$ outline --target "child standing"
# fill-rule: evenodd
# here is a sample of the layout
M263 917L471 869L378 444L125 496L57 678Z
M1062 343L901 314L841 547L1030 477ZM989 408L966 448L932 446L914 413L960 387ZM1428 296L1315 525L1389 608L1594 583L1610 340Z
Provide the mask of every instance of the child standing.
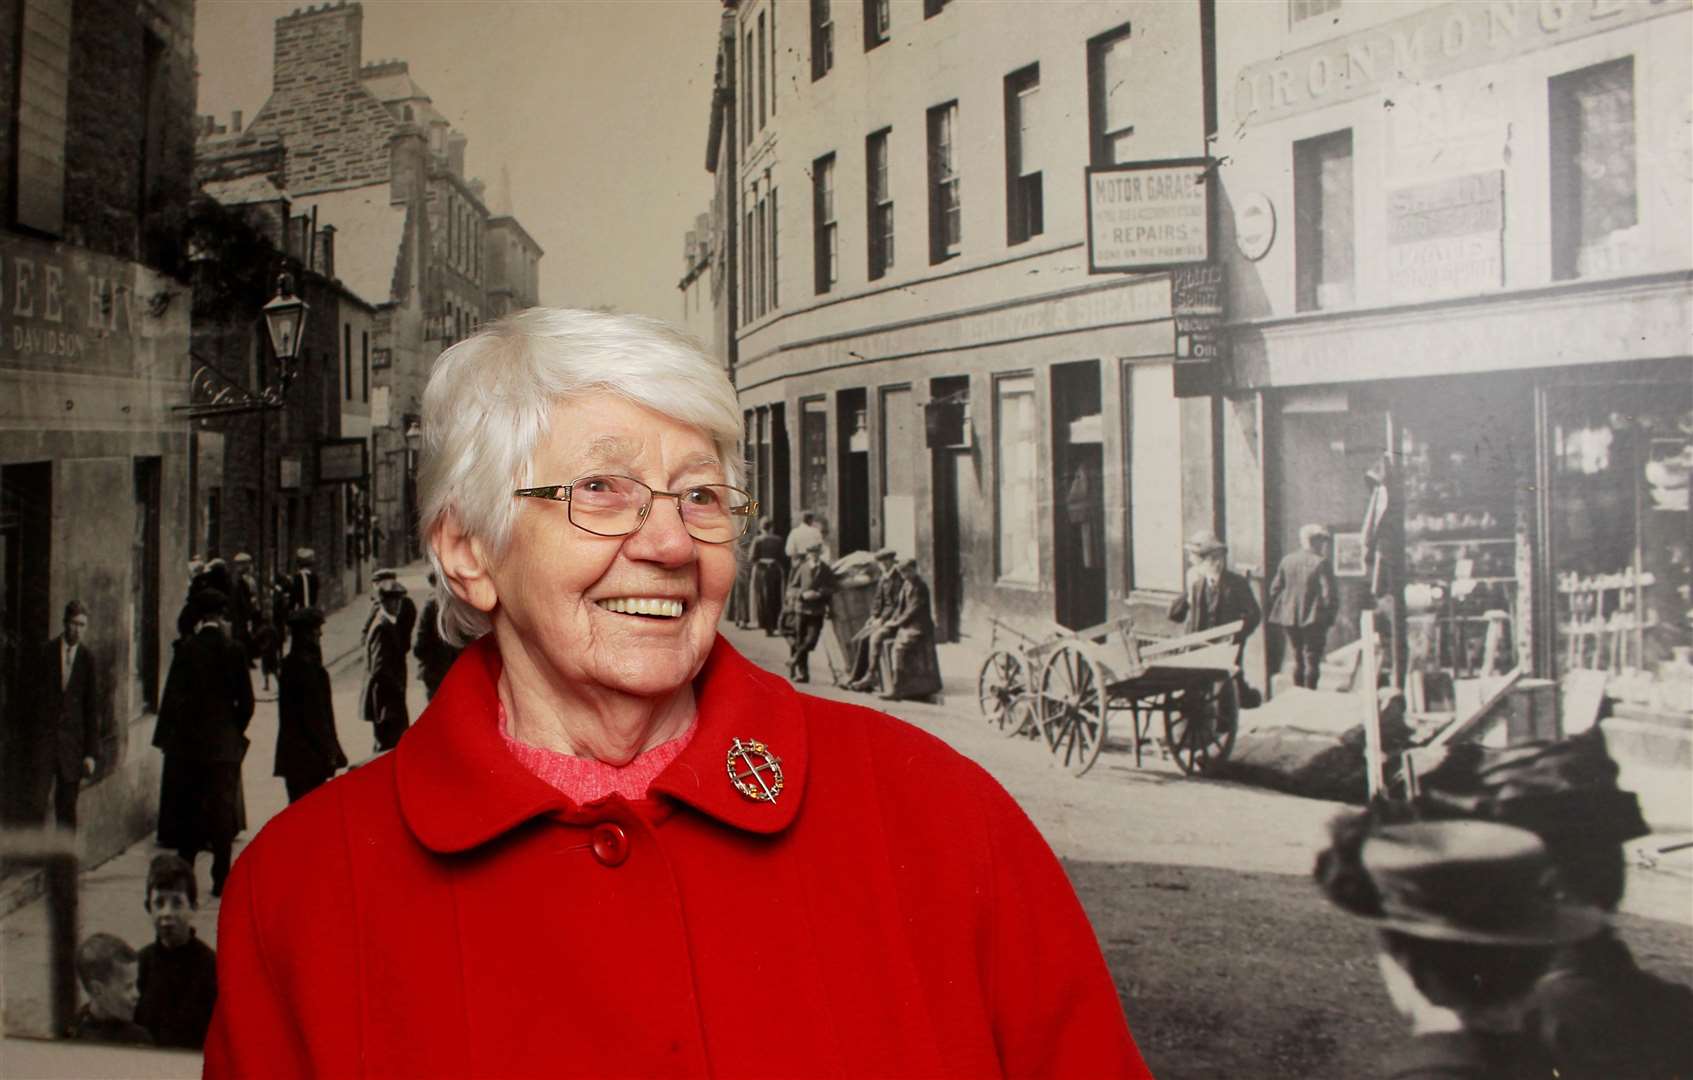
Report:
M79 1009L71 1031L72 1037L84 1041L145 1044L153 1041L146 1029L134 1022L138 996L137 954L127 943L111 934L94 933L81 943L76 954L77 975L90 1000Z
M191 866L176 854L161 854L153 859L147 876L145 905L155 924L156 941L142 949L139 956L139 1004L135 1008L135 1018L150 1034L159 1046L202 1049L217 996L216 951L197 939L190 920L197 905L197 886Z

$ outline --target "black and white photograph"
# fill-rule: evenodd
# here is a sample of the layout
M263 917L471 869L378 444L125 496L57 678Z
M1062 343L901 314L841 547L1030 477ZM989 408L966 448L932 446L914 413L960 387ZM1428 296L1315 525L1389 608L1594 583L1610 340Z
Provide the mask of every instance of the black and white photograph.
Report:
M0 1075L22 1077L1155 1077L1159 1080L1693 1080L1693 0L259 0L0 0Z

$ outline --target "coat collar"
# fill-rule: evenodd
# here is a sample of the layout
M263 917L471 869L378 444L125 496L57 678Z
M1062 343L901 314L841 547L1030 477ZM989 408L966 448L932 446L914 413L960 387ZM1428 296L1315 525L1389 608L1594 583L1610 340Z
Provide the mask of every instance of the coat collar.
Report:
M491 634L471 645L449 672L432 701L393 752L400 811L409 828L424 846L441 853L467 851L543 814L574 815L577 804L528 772L504 746L497 731L497 684L503 665ZM792 824L803 796L807 751L800 695L788 683L754 666L720 636L695 682L698 728L688 747L654 781L649 792L666 795L731 827L758 834L774 834ZM774 803L752 801L738 792L729 779L728 756L735 739L762 741L780 760L784 776L783 789Z

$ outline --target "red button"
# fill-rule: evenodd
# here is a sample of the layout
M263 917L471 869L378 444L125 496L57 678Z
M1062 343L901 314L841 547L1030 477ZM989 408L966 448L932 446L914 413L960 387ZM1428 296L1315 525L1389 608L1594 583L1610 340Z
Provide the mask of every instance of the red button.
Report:
M590 847L595 857L604 865L611 867L618 867L627 860L630 852L630 844L624 829L616 823L602 823L592 828Z

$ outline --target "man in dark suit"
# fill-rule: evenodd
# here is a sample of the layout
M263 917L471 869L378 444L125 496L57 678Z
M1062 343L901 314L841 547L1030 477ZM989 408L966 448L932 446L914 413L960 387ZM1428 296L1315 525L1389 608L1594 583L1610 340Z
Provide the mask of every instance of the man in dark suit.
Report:
M320 583L315 572L315 551L310 548L298 548L295 554L297 567L290 580L289 587L290 610L297 610L310 607L321 607L319 592Z
M1242 660L1245 642L1261 621L1261 610L1246 577L1226 569L1226 546L1210 531L1202 530L1191 537L1184 547L1191 560L1185 591L1172 602L1168 611L1169 619L1183 622L1185 633L1197 633L1237 621L1243 624L1235 636L1237 670ZM1248 695L1244 675L1238 671L1235 679L1237 692L1243 699Z
M255 706L245 654L229 635L227 621L228 597L219 590L207 587L192 598L195 626L191 636L178 641L162 698L153 744L164 752L158 838L161 846L175 849L191 866L199 850L212 851L212 895L219 896L229 871L233 838L247 825L241 786L241 766L248 744L245 733Z
M1268 623L1281 629L1294 660L1294 681L1296 686L1313 689L1317 686L1327 632L1334 619L1337 601L1336 589L1328 562L1329 532L1320 524L1307 524L1300 529L1300 549L1282 558L1267 595Z
M38 726L34 775L40 793L31 803L37 818L44 810L50 785L55 821L64 828L76 827L76 806L81 780L94 775L100 729L94 662L83 639L90 621L85 605L72 599L64 609L63 633L45 644L37 671L39 692L34 708Z
M796 633L791 646L788 668L789 678L802 683L809 682L808 654L817 646L829 608L829 598L835 588L835 578L831 568L823 558L824 542L819 539L810 543L803 555L803 560L794 567L790 575L787 592L787 606L796 612Z
M274 775L283 778L290 804L328 780L349 763L338 741L329 675L323 665L320 642L324 616L318 608L305 608L290 614L289 623L292 648L280 668L278 703L279 716Z
M930 589L921 576L917 559L907 557L898 566L900 583L896 607L884 622L878 643L891 634L889 689L877 697L889 701L930 697L942 689L935 647L935 638ZM879 644L872 657L872 667L869 679L873 686L880 681L881 648Z
M384 581L379 593L380 605L367 630L365 640L367 672L361 699L364 719L373 725L377 752L393 749L410 725L406 696L407 686L407 645L401 628L402 600L406 598L406 588L396 580Z
M893 637L898 631L886 625L899 607L902 579L897 563L897 554L893 548L884 548L875 555L882 574L876 585L868 618L852 640L847 689L862 691L874 690L876 682L872 677L882 641Z

